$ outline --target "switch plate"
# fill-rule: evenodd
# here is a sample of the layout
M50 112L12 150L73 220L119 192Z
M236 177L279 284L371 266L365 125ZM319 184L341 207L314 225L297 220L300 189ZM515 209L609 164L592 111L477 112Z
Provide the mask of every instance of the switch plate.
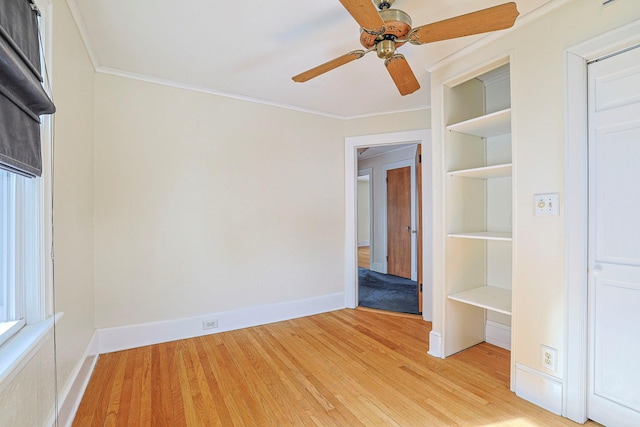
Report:
M544 193L542 194L534 194L534 200L535 214L536 216L545 215L559 215L559 193Z

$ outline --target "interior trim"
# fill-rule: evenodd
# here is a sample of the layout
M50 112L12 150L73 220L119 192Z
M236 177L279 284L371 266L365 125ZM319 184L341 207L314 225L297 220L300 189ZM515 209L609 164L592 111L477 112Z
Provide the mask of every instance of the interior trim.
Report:
M344 308L344 293L339 293L320 296L298 300L222 312L203 314L198 316L123 326L97 329L98 343L98 353L100 354L129 349L183 339L201 336L282 321L338 310ZM217 320L217 328L204 330L203 322Z
M345 293L345 307L354 308L358 305L357 284L357 196L357 176L358 172L357 155L357 148L383 145L416 143L422 145L423 172L422 176L423 230L423 278L431 278L431 248L432 176L431 132L427 129L420 130L349 137L345 137ZM430 308L432 301L428 301L428 304L423 304L423 319L430 321L432 312ZM431 289L425 286L423 296L431 295ZM430 283L430 280L424 280L425 284Z
M558 415L561 414L563 390L563 384L561 380L557 378L534 369L520 363L516 363L515 376L516 374L516 395L545 409Z
M62 426L71 426L72 424L98 359L97 348L97 335L95 330L90 341L82 356L79 360L71 374L67 383L60 393L58 404L58 424ZM56 426L55 411L51 416L48 426Z
M588 290L587 286L588 178L588 127L587 102L587 63L594 60L640 43L640 19L567 49L565 53L565 192L565 311L566 315L564 336L566 352L563 358L565 377L564 381L562 415L578 423L583 423L587 420L588 354Z

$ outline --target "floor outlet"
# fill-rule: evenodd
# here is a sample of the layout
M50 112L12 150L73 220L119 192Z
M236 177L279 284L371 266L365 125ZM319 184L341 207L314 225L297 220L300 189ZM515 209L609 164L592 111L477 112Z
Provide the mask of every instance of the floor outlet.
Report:
M208 320L204 320L203 323L203 330L218 328L218 319L210 319Z

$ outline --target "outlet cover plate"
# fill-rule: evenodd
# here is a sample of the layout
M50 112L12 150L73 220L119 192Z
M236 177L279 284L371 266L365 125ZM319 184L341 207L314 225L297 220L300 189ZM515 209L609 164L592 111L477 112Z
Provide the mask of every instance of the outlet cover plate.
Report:
M213 329L218 327L218 319L216 318L213 319L203 320L203 324L202 329L204 330Z
M556 373L557 367L557 349L553 348L543 345L541 345L541 365L545 368L550 370Z

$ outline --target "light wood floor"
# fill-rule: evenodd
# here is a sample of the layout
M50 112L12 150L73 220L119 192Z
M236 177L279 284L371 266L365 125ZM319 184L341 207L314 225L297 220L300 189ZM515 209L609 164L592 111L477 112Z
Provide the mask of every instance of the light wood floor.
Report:
M427 355L430 322L358 310L342 310L289 321L103 355L99 359L75 419L74 426L214 426L432 426L453 425L476 426L564 426L577 424L547 412L515 396L509 389L509 352L487 344L482 344L443 360Z
M363 247L358 247L358 267L363 268L370 269L370 248L369 246Z

